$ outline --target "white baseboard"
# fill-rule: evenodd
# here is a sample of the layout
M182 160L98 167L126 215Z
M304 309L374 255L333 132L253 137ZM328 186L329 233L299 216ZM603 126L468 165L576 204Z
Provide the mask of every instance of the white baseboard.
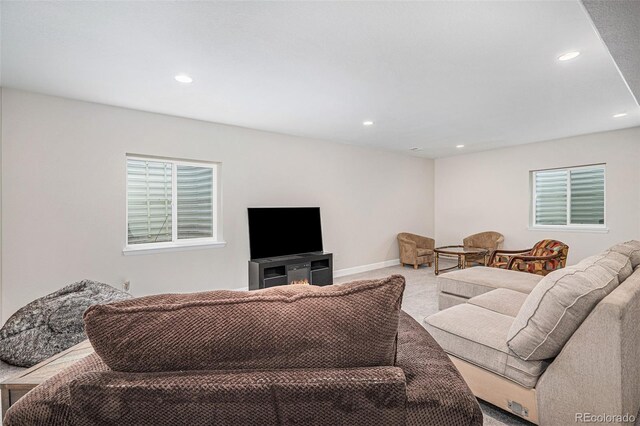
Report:
M335 270L333 276L337 278L349 275L365 272L383 268L397 265L400 263L399 259L394 259L385 261L371 264L364 265L348 268L337 270Z

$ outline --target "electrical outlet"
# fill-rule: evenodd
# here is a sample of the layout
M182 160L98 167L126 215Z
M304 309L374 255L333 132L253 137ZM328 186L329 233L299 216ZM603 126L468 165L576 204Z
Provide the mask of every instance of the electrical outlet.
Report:
M122 287L124 291L129 292L130 288L130 282L131 281L127 280L123 282Z

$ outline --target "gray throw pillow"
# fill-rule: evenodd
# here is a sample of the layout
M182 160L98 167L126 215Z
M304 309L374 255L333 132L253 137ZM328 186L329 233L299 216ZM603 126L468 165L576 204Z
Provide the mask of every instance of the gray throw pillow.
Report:
M528 296L510 328L507 338L508 347L519 357L524 360L542 360L555 357L597 304L619 284L619 271L614 271L610 266L616 256L612 254L604 265L592 258L586 259L575 266L555 271L544 277Z
M610 249L599 254L584 259L579 263L596 263L601 266L606 267L618 275L619 284L620 283L624 282L634 271L632 266L631 259L626 255Z
M640 263L640 241L635 240L631 240L623 243L618 244L610 248L610 250L623 254L630 258L632 266L632 268L636 268Z

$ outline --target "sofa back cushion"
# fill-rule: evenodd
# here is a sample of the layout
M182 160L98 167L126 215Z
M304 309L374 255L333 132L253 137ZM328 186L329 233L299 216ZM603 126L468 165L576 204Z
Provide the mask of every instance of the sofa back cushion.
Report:
M609 249L622 254L630 258L633 269L640 265L640 241L632 240L627 242L615 245Z
M70 404L75 424L90 425L271 425L285 424L290 425L404 425L406 401L406 378L401 368L389 366L346 369L318 369L255 371L205 371L149 373L97 372L80 375L68 384Z
M513 323L507 336L508 347L523 360L542 360L555 357L596 305L619 284L618 278L619 272L593 258L588 258L574 266L552 272L544 278L540 282L528 296ZM610 263L615 261L616 256L612 256L614 260L605 256Z
M381 280L359 281L347 284L322 287L299 285L284 286L250 292L225 290L188 294L167 294L151 296L89 308L84 315L86 332L95 350L110 368L116 371L140 372L221 369L342 368L393 365L395 361L397 328L405 279L396 275Z
M619 284L620 283L624 282L628 277L632 275L633 271L631 259L627 256L618 252L613 251L610 249L601 253L584 259L580 263L595 263L609 269L618 275Z

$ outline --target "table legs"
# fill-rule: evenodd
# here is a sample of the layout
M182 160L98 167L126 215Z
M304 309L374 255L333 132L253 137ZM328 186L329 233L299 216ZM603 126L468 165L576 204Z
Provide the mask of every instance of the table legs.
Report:
M466 264L466 259L465 255L455 255L457 259L457 264L454 266L442 269L440 267L439 261L440 253L436 252L434 253L435 259L434 273L437 277L441 272L448 271L454 269L463 269L466 267L465 262ZM445 257L453 257L454 255L451 255L446 254Z
M434 268L434 273L436 276L443 272L448 271L454 269L466 269L467 265L466 254L463 253L459 254L446 254L445 257L450 257L457 256L457 264L454 266L442 269L440 266L440 253L435 251L434 255L435 259L434 260L435 265ZM484 256L483 262L485 266L487 265L488 257Z

